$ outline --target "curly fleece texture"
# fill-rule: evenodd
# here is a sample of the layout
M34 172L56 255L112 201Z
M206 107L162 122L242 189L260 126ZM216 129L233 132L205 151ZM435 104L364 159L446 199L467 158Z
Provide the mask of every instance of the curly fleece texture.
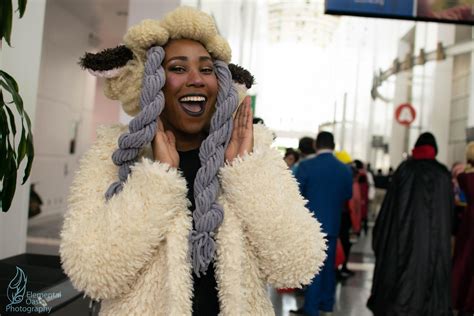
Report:
M102 192L116 176L117 168L109 158L116 147L117 139L127 128L118 126L100 130L98 140L82 159L71 189L68 209L61 234L60 254L63 268L76 288L94 299L102 299L101 316L141 315L192 315L192 280L190 263L188 259L188 237L192 227L192 218L188 208L185 180L176 170L164 164L150 161L151 148L144 149L140 160L134 167L120 195L106 203ZM221 192L218 199L225 211L225 217L216 235L217 254L215 264L221 315L275 315L266 292L266 283L279 287L299 287L310 282L323 263L326 248L320 225L306 208L295 181L278 152L270 147L273 134L261 125L254 128L255 145L253 153L222 167L220 171Z

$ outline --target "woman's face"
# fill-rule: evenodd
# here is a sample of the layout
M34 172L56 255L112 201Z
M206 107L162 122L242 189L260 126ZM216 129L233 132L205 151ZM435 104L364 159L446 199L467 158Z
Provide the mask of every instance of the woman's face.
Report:
M165 58L163 62L163 66L166 74L166 82L163 89L165 100L165 108L160 116L165 126L175 132L185 134L198 134L204 132L209 125L215 106L218 88L217 78L214 71L214 66L211 57L204 47L198 42L191 40L182 39L178 40L172 40L164 47L165 53Z

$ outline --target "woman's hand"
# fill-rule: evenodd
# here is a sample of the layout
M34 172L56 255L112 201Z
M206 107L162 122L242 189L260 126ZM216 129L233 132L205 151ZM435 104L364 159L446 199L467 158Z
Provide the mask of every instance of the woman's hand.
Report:
M156 134L151 144L153 151L154 159L167 164L174 168L179 168L179 155L176 149L176 140L174 134L170 131L165 131L163 124L159 118L157 124L158 125L157 129Z
M253 150L254 139L253 136L253 117L250 105L251 101L249 96L247 96L242 103L238 110L236 115L234 119L234 124L232 133L231 138L225 153L225 161L230 162L239 156L241 157L247 153L251 153Z

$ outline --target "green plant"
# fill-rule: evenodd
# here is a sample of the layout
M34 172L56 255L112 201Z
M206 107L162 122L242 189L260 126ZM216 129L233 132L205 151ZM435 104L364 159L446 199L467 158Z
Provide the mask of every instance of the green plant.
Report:
M2 190L0 193L0 206L3 212L7 212L11 205L16 188L18 170L22 161L26 157L27 161L22 182L24 185L30 174L34 155L33 138L31 130L31 121L23 106L23 101L19 93L19 88L14 78L4 71L0 69L0 181ZM11 38L13 9L11 0L0 0L0 41L4 38L10 47L11 45ZM18 0L18 7L19 17L22 18L26 8L27 0ZM21 135L18 144L16 144L17 122L21 123Z

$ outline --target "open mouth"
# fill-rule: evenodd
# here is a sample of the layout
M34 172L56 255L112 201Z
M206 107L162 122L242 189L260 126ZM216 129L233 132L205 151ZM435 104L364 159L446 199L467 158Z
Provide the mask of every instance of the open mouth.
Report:
M180 97L179 102L184 112L185 112L189 115L194 117L198 117L204 113L207 97L206 97L202 95L187 95L187 96Z

